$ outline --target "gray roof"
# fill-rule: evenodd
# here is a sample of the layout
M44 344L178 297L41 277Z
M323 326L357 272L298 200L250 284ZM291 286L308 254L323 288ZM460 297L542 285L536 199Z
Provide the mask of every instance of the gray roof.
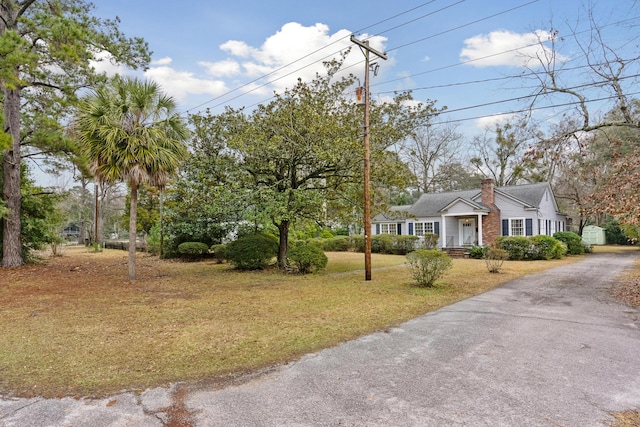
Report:
M552 192L549 183L544 182L540 183L528 184L516 186L502 187L496 187L495 190L502 192L508 195L530 207L539 207L543 197L547 189L552 195Z
M463 200L470 204L480 205L472 199L481 194L479 190L468 190L464 191L459 191L439 193L423 193L417 202L412 205L408 212L411 216L427 217L440 216L442 209L451 204L458 199ZM486 206L484 210L488 210Z
M443 209L457 201L463 201L469 204L470 208L479 211L487 211L490 209L481 203L481 189L470 190L438 193L425 193L412 205L396 206L392 206L386 214L380 214L375 217L373 221L380 221L397 219L406 217L406 215L418 217L431 217L440 216ZM503 195L521 204L527 208L538 208L546 191L551 191L548 183L537 183L514 186L495 187L495 192Z

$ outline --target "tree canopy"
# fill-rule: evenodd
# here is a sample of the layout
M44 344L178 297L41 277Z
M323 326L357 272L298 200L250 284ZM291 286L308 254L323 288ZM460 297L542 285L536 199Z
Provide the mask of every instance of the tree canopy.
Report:
M337 78L336 74L341 65L338 60L327 64L327 75L319 75L311 82L300 81L292 88L274 96L273 100L249 112L231 108L208 123L217 129L215 143L220 144L232 153L237 162L244 185L245 206L252 206L277 227L280 240L278 259L280 265L285 266L290 225L296 220L306 218L322 221L327 215L327 210L332 201L345 200L345 194L352 194L351 203L337 203L332 206L348 210L351 215L361 209L362 202L353 186L362 182L363 166L362 127L362 113L346 94L356 79L352 76ZM372 158L378 159L378 177L385 171L404 170L398 157L385 150L408 136L415 128L427 122L434 111L433 103L423 104L413 103L409 94L400 94L391 101L372 104L371 131Z
M40 152L72 152L74 147L70 139L65 137L62 126L77 99L76 94L79 89L93 86L105 78L96 73L93 63L108 53L113 60L133 68L146 66L150 58L150 51L142 38L126 38L119 30L117 20L104 20L92 16L93 4L80 0L0 0L0 79L3 131L0 137L0 146L10 141L9 146L3 150L3 198L8 211L3 220L3 244L2 265L8 268L24 263L21 251L21 184L20 165L24 154L34 147Z

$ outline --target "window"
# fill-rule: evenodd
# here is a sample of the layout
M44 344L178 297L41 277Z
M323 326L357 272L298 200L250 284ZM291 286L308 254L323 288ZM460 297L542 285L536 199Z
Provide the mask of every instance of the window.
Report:
M380 230L381 234L387 234L396 235L397 233L397 224L393 223L383 223L381 224L380 225Z
M432 222L417 222L414 224L415 236L424 236L425 234L429 234L434 233L434 223Z
M510 219L510 235L513 236L525 236L524 220L522 219Z

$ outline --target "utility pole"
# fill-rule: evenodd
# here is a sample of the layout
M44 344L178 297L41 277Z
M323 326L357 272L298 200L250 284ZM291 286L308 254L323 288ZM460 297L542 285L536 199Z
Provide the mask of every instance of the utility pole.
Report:
M354 35L351 35L351 41L359 46L364 54L365 58L364 95L364 130L363 134L364 138L364 228L365 250L365 281L371 281L371 225L370 202L370 149L369 114L370 105L369 86L369 73L370 69L369 54L372 53L382 59L387 60L387 55L376 50L370 47L368 40L362 41L356 39Z

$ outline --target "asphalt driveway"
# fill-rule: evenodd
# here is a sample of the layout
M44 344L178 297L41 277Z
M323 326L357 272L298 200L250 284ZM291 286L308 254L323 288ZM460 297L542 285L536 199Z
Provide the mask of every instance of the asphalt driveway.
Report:
M235 385L221 387L214 384L177 384L169 389L152 389L141 394L127 393L100 400L50 399L0 400L0 426L428 426L609 426L612 420L611 412L640 408L640 311L615 302L609 294L616 277L640 255L635 252L626 254L597 254L583 261L519 279L494 290L418 318L385 332L373 334L303 358L297 362L246 378Z

